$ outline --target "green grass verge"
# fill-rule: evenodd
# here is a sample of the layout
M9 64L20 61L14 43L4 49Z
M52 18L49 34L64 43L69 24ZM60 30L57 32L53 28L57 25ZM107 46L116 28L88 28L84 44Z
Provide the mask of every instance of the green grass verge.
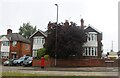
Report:
M108 77L94 76L50 76L38 74L31 74L27 73L15 72L2 72L2 78L119 78L117 77Z
M44 76L46 75L36 74L24 73L18 72L2 72L2 76Z

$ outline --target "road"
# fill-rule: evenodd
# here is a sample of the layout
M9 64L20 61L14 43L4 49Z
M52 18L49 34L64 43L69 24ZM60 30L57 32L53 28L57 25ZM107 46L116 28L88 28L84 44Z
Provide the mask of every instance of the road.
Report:
M79 67L75 68L54 68L56 67L42 69L39 67L29 67L15 66L1 66L2 68L0 68L1 69L2 69L2 72L17 72L26 73L39 74L53 76L53 75L56 76L118 76L118 68L116 67L112 68L114 67L81 67L77 68Z

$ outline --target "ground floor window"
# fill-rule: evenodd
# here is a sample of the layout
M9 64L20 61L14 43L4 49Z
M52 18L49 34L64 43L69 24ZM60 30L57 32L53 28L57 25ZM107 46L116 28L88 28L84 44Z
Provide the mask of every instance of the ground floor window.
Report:
M97 56L97 47L84 47L83 56Z
M3 58L8 58L9 56L9 52L1 52L2 59Z
M32 56L35 57L37 57L37 50L33 50Z

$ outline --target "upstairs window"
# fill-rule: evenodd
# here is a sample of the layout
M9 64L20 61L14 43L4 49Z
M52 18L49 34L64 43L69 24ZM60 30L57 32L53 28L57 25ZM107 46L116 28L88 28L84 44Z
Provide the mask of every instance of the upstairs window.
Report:
M29 44L26 44L26 50L29 50Z
M13 41L12 46L16 46L17 45L17 41Z
M33 44L44 44L45 42L44 38L41 36L39 37L34 37L33 42Z
M87 41L97 41L97 34L93 33L89 33L87 39Z
M9 46L9 41L3 41L2 44L4 46Z
M42 39L42 44L46 43L45 42L45 39L43 37Z

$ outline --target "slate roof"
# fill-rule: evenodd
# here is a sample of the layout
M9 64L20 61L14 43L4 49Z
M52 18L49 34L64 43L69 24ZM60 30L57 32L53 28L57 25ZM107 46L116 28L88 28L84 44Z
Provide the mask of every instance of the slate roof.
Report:
M85 31L86 30L90 28L99 33L103 33L92 26L87 26L89 27L85 27Z
M5 36L11 41L18 41L28 43L30 43L30 40L25 38L21 35L17 33L12 33Z

